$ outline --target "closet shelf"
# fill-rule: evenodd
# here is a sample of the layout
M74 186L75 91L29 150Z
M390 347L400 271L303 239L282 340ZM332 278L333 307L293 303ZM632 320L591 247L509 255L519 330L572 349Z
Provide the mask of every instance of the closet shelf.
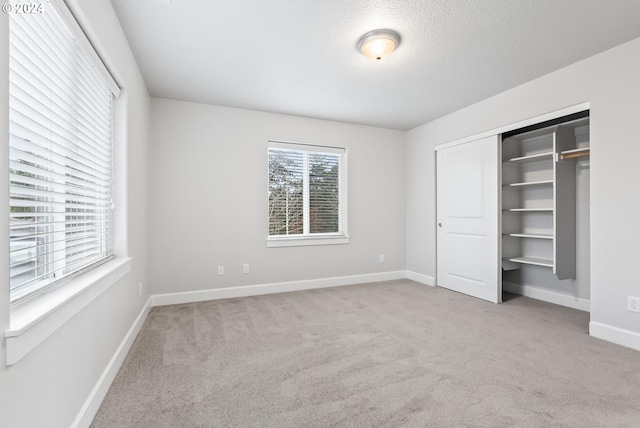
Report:
M548 160L553 159L554 152L546 152L544 153L536 154L524 156L508 159L505 163L510 164L516 164L532 162Z
M553 212L553 208L515 208L511 209L506 209L503 211L514 212Z
M521 257L508 258L507 260L513 262L523 264L533 265L553 268L553 260L549 259L530 257L525 257L523 256Z
M543 180L539 181L525 182L513 183L502 186L505 188L514 188L514 189L526 187L541 186L547 185L551 185L553 184L553 180Z
M551 240L553 239L553 235L547 234L535 234L515 233L508 233L507 236L522 238L523 238L546 239Z

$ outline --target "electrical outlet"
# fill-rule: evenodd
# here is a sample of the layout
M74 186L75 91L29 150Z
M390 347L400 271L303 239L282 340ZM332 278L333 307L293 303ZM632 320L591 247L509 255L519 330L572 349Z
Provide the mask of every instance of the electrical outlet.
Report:
M385 258L384 254L380 254L379 258L379 262L382 263L384 263L385 262Z
M219 265L217 269L218 276L219 275L224 275L224 266L220 265Z
M243 274L248 274L249 272L249 264L243 264Z
M632 312L640 313L640 297L628 296L628 304L627 309Z

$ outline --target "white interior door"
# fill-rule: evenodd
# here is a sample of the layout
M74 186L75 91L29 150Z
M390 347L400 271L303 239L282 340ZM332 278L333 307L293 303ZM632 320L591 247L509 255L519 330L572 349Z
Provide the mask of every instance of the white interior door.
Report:
M497 303L501 302L502 292L500 271L499 244L499 138L497 135L438 150L437 159L437 285L482 299Z

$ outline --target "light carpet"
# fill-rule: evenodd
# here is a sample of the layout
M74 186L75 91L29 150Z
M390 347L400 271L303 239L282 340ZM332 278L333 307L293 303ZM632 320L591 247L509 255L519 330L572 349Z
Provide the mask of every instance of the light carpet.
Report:
M550 427L640 427L640 353L588 336L589 313L513 295L504 304L495 305L447 290L404 280L198 303L156 307L151 312L93 422L92 427Z

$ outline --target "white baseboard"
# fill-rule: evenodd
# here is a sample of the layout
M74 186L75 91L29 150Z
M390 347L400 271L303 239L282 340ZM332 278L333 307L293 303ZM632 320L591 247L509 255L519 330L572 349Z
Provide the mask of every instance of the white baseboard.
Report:
M509 282L503 281L503 290L508 292L525 296L555 304L556 304L588 312L590 312L590 300L539 288L531 286L518 284Z
M136 338L151 309L152 298L150 297L145 304L131 327L120 344L98 380L96 384L82 406L71 426L73 428L82 428L89 427L110 387Z
M635 332L604 324L592 321L589 324L589 332L591 336L636 350L640 350L640 333Z
M152 306L159 306L188 303L231 298L244 297L321 288L394 280L406 278L406 271L392 271L379 273L317 279L254 285L222 288L175 293L152 295Z
M435 286L435 278L433 277L421 274L411 271L406 271L406 278L423 284L431 286Z

